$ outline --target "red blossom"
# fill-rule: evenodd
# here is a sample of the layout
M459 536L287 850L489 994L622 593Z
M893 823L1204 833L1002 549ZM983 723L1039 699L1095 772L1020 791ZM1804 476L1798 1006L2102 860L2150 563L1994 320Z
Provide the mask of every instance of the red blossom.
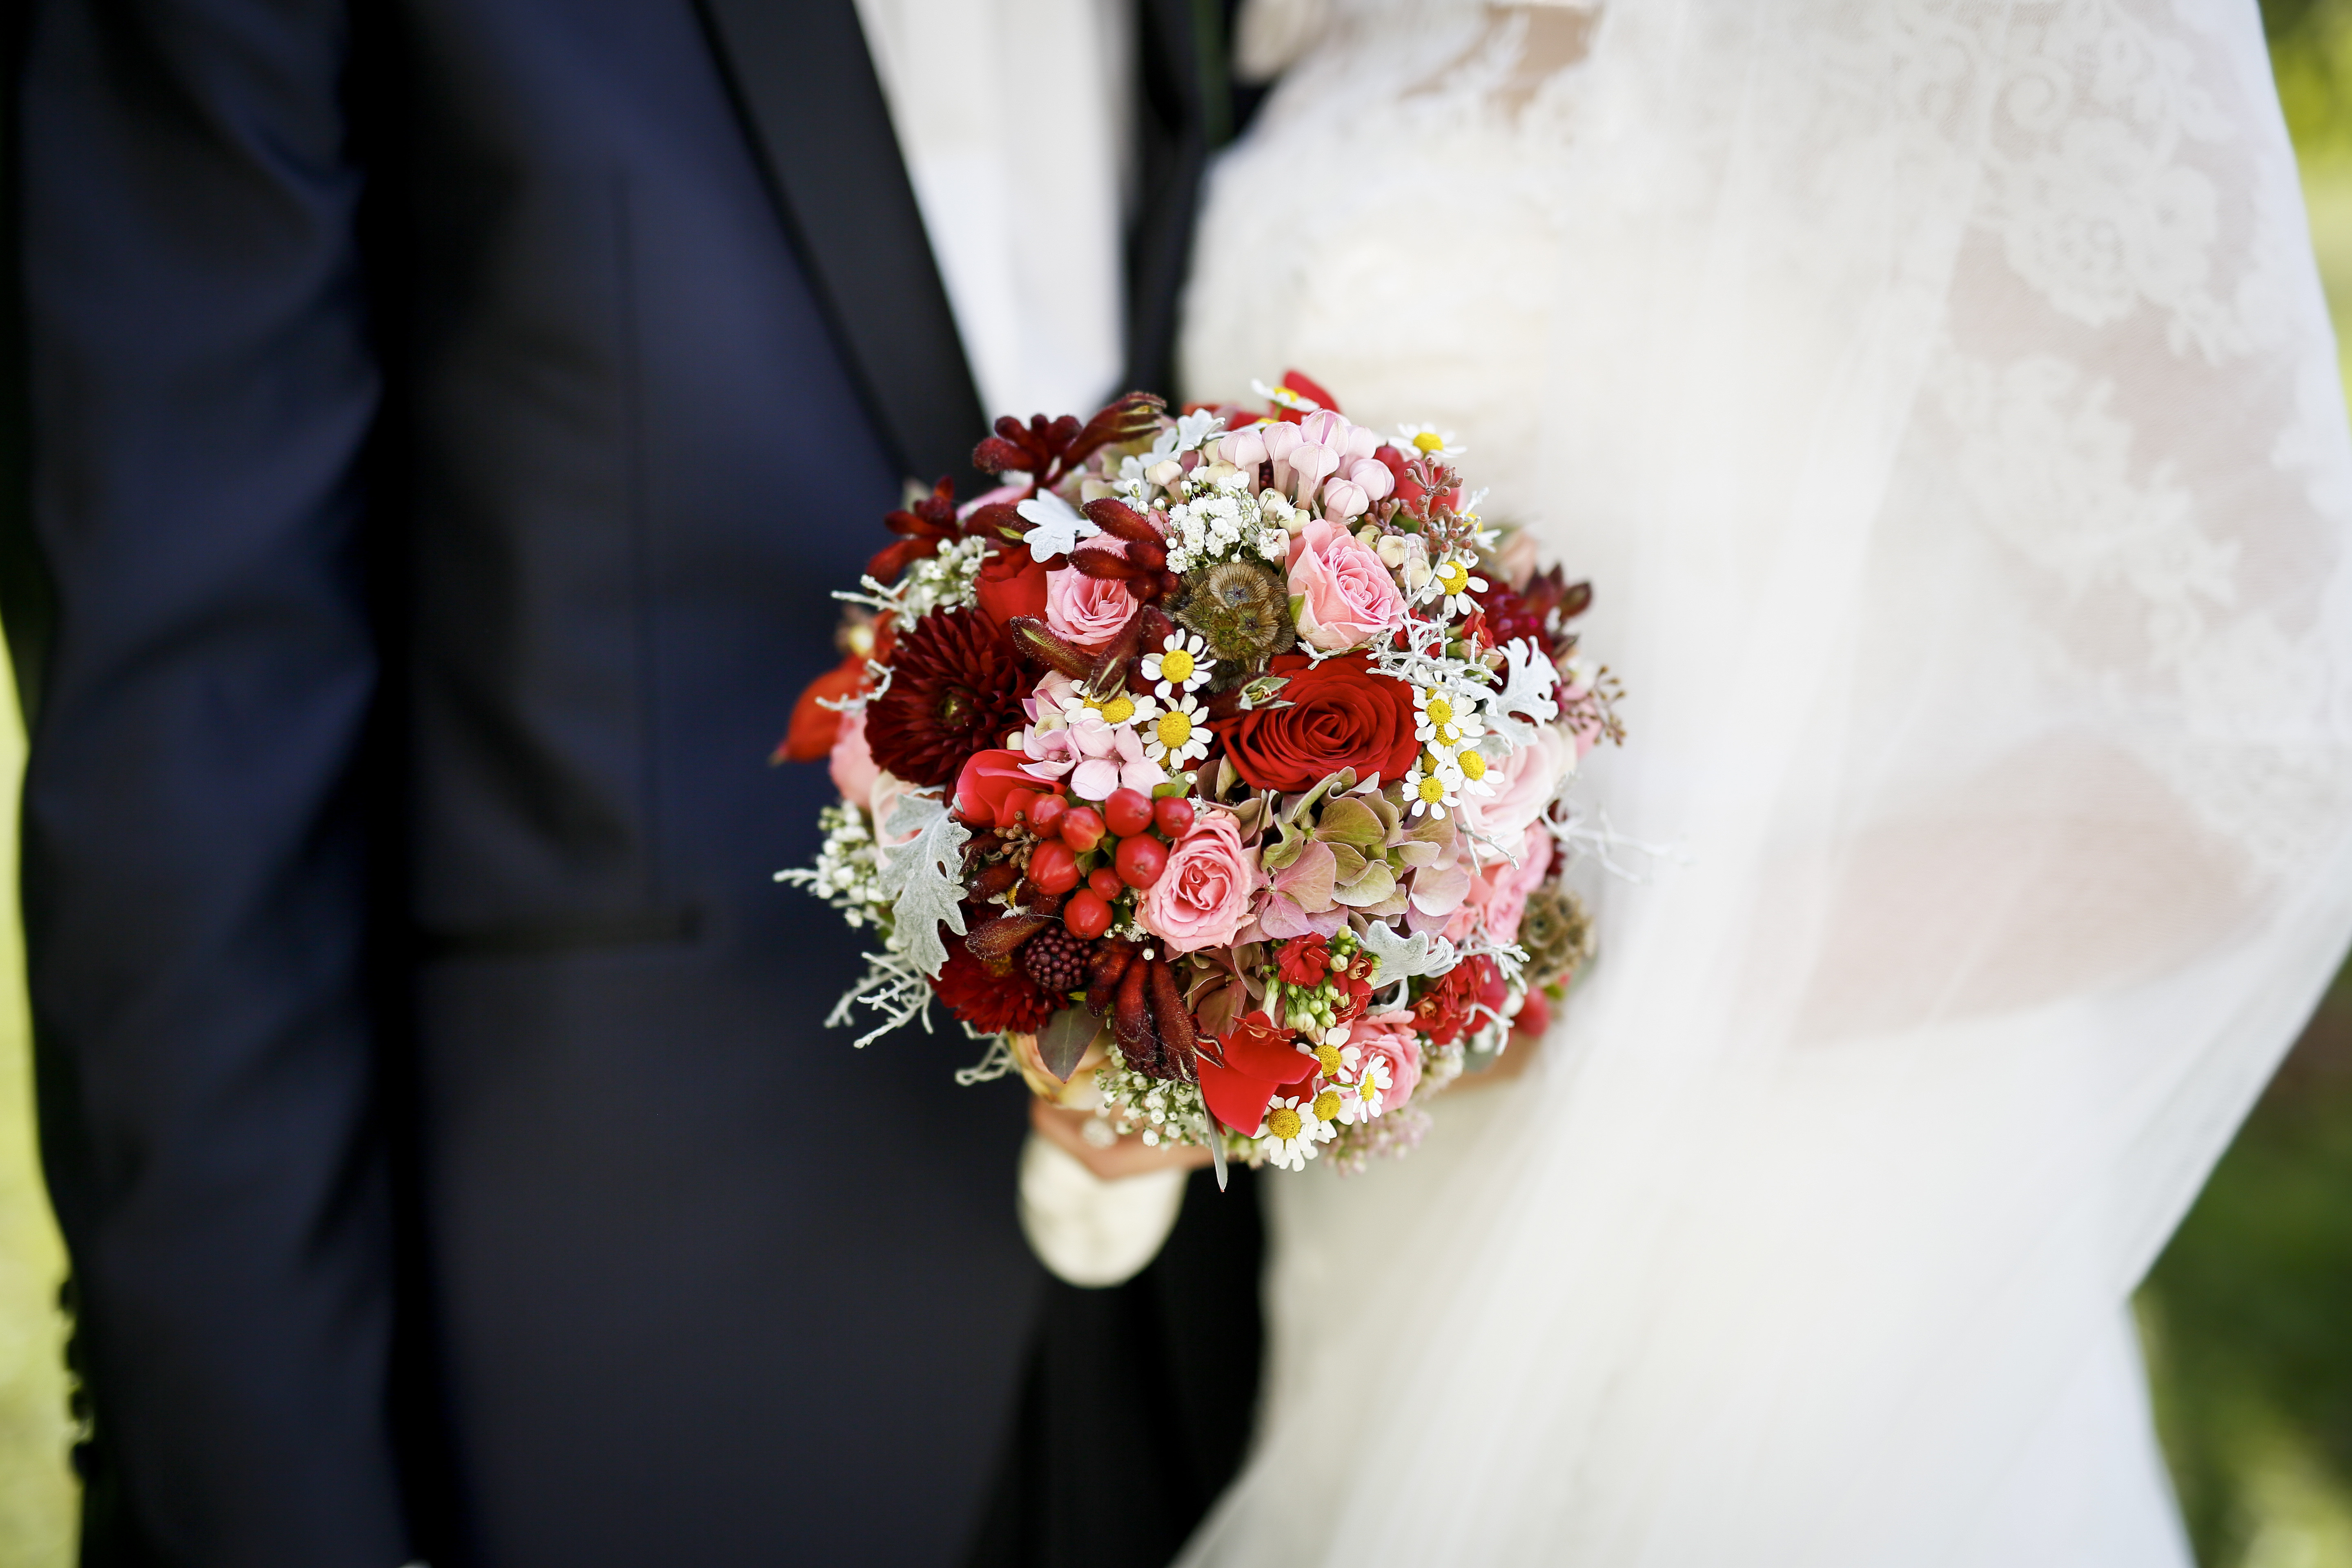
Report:
M1260 1131L1265 1109L1277 1089L1307 1082L1319 1069L1317 1058L1298 1051L1295 1035L1260 1011L1244 1016L1223 1036L1202 1043L1195 1065L1203 1101L1219 1121L1251 1137Z
M1412 1009L1416 1026L1437 1046L1449 1045L1486 1020L1478 1009L1498 1012L1508 993L1499 969L1491 957L1481 953L1462 961L1416 1002Z
M772 761L814 762L826 759L834 747L843 720L840 711L824 704L854 695L864 680L866 658L855 653L812 681L802 692L793 711L787 734L772 757Z
M1311 933L1285 942L1277 952L1276 959L1279 976L1285 984L1304 987L1319 986L1328 975L1329 947L1328 940L1320 934Z
M914 502L910 508L886 514L884 525L903 537L875 554L868 563L867 574L885 584L895 581L911 562L935 555L940 544L957 539L962 531L956 518L952 480L944 478L938 481L931 494Z

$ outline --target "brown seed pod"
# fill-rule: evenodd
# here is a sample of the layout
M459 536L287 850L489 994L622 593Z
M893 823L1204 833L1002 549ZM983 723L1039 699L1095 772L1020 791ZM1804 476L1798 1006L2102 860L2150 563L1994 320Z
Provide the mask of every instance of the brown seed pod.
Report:
M1087 503L1082 510L1087 518L1109 535L1129 543L1158 543L1162 536L1148 521L1124 503L1115 499L1106 497Z
M1006 634L1016 651L1075 680L1085 679L1093 668L1093 658L1050 630L1040 618L1016 616L1007 624Z
M1157 1043L1151 1028L1148 994L1148 961L1139 961L1129 963L1118 984L1112 1014L1114 1037L1131 1065L1149 1073Z
M1177 984L1171 965L1164 960L1154 960L1149 965L1149 984L1155 1028L1165 1049L1166 1065L1171 1070L1166 1076L1188 1079L1193 1077L1192 1058L1197 1042L1197 1032Z
M1004 963L1024 942L1050 922L1050 917L1041 914L1006 913L982 922L966 936L966 950L986 965Z
M1088 961L1087 1005L1097 1016L1108 1011L1114 1004L1118 989L1130 965L1136 961L1134 948L1123 942L1105 942L1097 946Z
M1010 891L1022 878L1021 868L1007 860L982 869L973 879L971 888L971 897L984 903Z

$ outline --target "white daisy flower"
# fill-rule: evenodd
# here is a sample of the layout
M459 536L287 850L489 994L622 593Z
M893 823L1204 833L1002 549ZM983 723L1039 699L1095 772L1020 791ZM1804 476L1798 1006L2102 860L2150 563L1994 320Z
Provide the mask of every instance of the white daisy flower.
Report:
M1489 584L1483 578L1473 574L1471 563L1459 557L1449 556L1433 566L1430 581L1438 596L1442 599L1442 612L1450 616L1466 616L1478 607L1471 594L1488 590Z
M1153 716L1141 726L1147 757L1172 772L1205 756L1212 736L1206 726L1206 712L1198 700L1188 693L1173 697L1163 706L1154 705ZM1169 689L1164 682L1160 690Z
M1457 792L1463 796L1486 797L1494 795L1495 788L1488 776L1493 766L1483 753L1474 746L1466 746L1456 752L1453 760L1463 778Z
M1404 779L1406 795L1412 803L1410 816L1419 816L1424 814L1442 821L1450 810L1459 807L1459 793L1465 777L1462 769L1454 760L1425 751Z
M1322 1078L1336 1083L1344 1084L1354 1081L1360 1068L1363 1054L1360 1047L1344 1044L1347 1035L1347 1028L1343 1025L1327 1032L1324 1041L1310 1053L1317 1057Z
M1118 691L1103 700L1087 695L1083 687L1074 687L1070 691L1058 697L1056 701L1066 723L1091 711L1113 727L1130 725L1146 716L1150 699Z
M1384 1058L1374 1057L1365 1063L1360 1074L1339 1092L1339 1118L1345 1124L1353 1125L1368 1122L1381 1115L1385 1108L1391 1080L1389 1064Z
M1417 687L1413 689L1416 711L1416 738L1432 749L1450 754L1475 744L1485 733L1478 712L1479 695L1465 690Z
M1165 638L1162 648L1144 656L1141 668L1145 679L1155 683L1156 693L1162 699L1172 699L1176 686L1187 692L1196 691L1211 679L1213 661L1206 658L1206 642L1200 635L1179 631Z
M1315 1102L1300 1098L1276 1098L1267 1108L1258 1145L1267 1161L1277 1167L1297 1171L1318 1153L1318 1145L1336 1136L1334 1129L1316 1113Z
M1423 423L1397 426L1399 446L1408 451L1449 462L1463 456L1465 449L1455 444L1455 434Z

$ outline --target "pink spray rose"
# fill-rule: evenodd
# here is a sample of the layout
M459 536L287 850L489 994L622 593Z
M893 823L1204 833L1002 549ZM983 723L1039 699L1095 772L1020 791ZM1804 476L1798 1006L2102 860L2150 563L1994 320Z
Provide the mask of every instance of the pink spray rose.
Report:
M1395 631L1403 617L1403 600L1389 571L1373 551L1331 521L1318 519L1308 521L1291 542L1288 567L1289 593L1301 601L1297 615L1298 635L1312 646L1330 652L1352 648Z
M844 712L830 755L829 771L832 781L845 801L870 810L872 787L879 773L864 736L864 713L862 708Z
M917 793L919 788L886 772L877 773L871 792L871 803L877 843L885 847L890 847L911 841L918 835L908 830L893 830L890 825L891 818L901 800L910 793Z
M1413 1015L1408 1011L1395 1011L1364 1017L1351 1025L1348 1043L1361 1049L1367 1058L1376 1057L1387 1062L1391 1075L1389 1090L1383 1098L1383 1112L1403 1104L1412 1094L1421 1075L1422 1053L1415 1031Z
M1229 944L1250 918L1253 894L1262 880L1255 851L1244 849L1234 814L1221 807L1201 803L1191 828L1171 851L1163 872L1144 895L1138 918L1146 930L1163 940L1171 952L1186 952Z
M1444 933L1449 940L1460 942L1480 928L1497 942L1514 942L1528 897L1547 875L1553 858L1553 838L1549 830L1539 825L1526 828L1517 868L1499 857L1493 859L1473 884L1463 906L1454 913Z
M1486 776L1495 793L1487 796L1465 795L1460 814L1465 827L1506 846L1540 816L1562 780L1574 769L1578 752L1576 742L1553 726L1540 726L1534 742L1516 748L1501 764L1490 768Z
M1122 630L1139 606L1124 583L1091 577L1073 565L1047 573L1045 617L1048 629L1087 652L1098 652ZM1125 545L1112 541L1090 541L1081 548L1114 550L1124 555Z

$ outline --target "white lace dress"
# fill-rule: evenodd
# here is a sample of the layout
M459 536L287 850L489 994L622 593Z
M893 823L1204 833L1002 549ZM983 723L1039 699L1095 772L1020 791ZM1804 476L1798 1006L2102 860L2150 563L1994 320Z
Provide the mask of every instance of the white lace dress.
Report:
M1182 356L1188 396L1228 396L1297 365L1368 423L1423 418L1457 431L1491 514L1526 518L1600 592L1588 638L1627 683L1633 742L1583 783L1632 836L1685 844L1689 865L1602 889L1602 955L1523 1083L1446 1106L1420 1154L1352 1181L1318 1171L1273 1182L1272 1363L1255 1458L1192 1548L1195 1563L1796 1565L2178 1563L2187 1560L2151 1438L2126 1303L2352 937L2352 452L2298 193L2252 6L2135 0L1612 0L1603 10L1394 0L1261 0L1243 20L1244 48L1287 71L1258 123L1216 171L1199 238Z

